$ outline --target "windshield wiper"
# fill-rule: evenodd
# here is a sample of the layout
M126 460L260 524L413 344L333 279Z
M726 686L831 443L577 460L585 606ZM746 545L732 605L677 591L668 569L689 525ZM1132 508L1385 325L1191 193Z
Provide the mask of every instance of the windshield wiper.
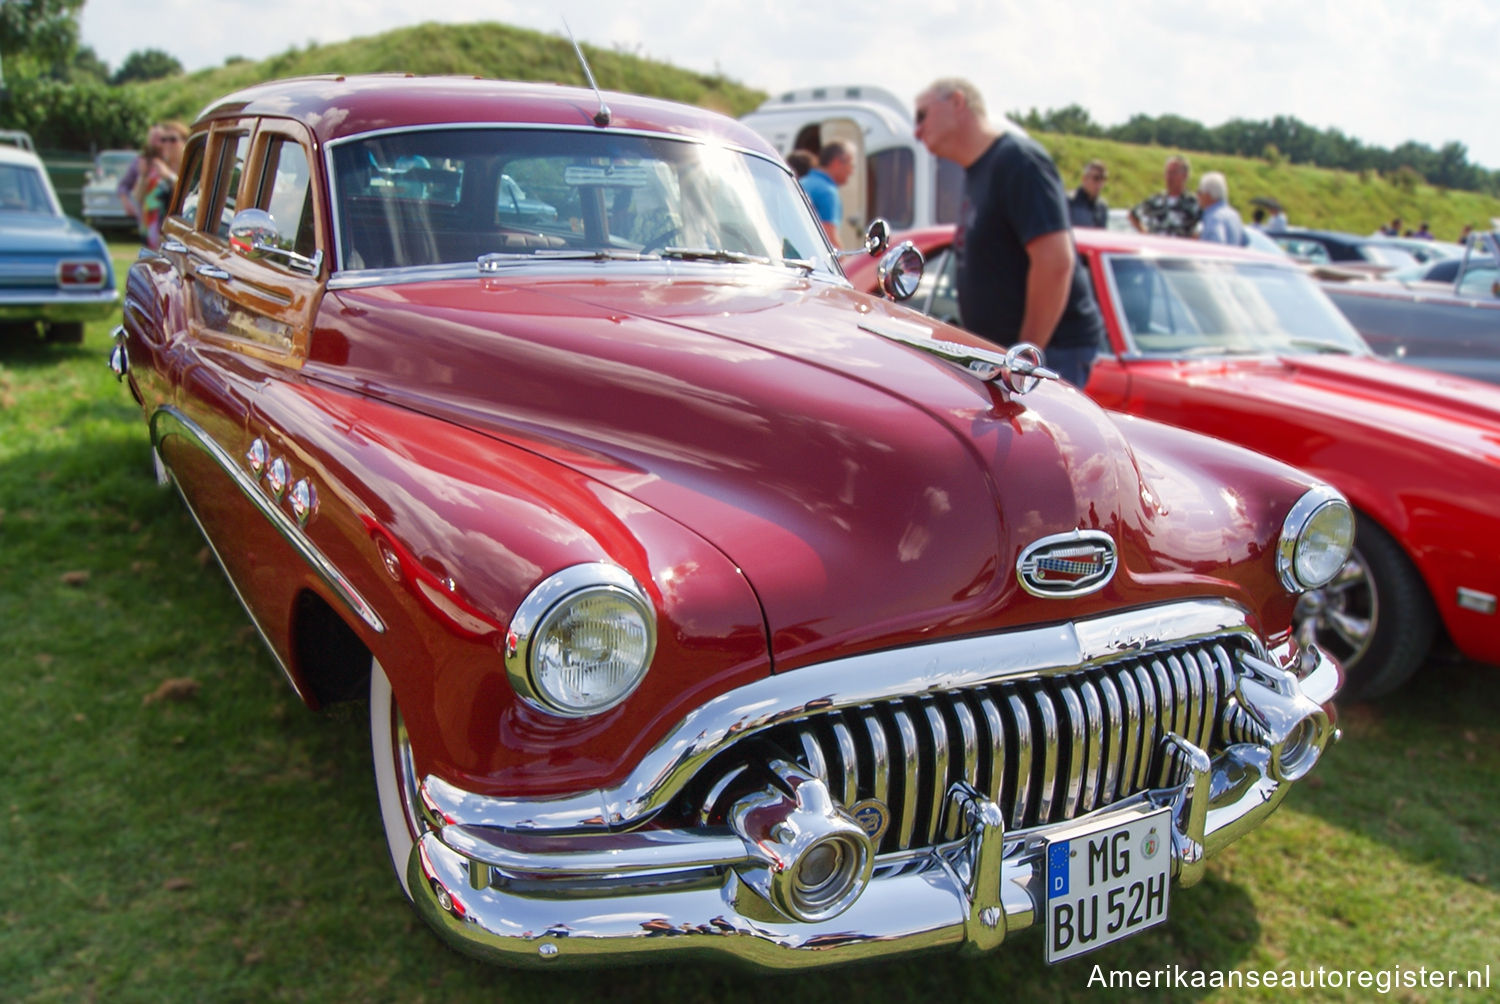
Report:
M1290 345L1297 348L1306 349L1322 354L1342 354L1351 355L1355 353L1349 347L1312 339L1293 338L1288 340Z
M479 256L477 262L480 272L497 271L505 267L540 260L615 260L638 261L655 259L655 255L616 249L538 249L533 251L517 252L492 252Z
M673 247L665 247L660 252L660 257L688 261L716 261L741 264L777 265L782 267L798 269L809 274L817 268L816 263L808 259L790 258L773 259L769 257L724 249Z
M1205 344L1174 350L1175 354L1183 356L1250 355L1267 354L1272 351L1268 348L1244 346L1236 346Z
M772 264L772 258L724 249L676 247L664 247L660 252L660 257L690 261L717 261L744 264Z

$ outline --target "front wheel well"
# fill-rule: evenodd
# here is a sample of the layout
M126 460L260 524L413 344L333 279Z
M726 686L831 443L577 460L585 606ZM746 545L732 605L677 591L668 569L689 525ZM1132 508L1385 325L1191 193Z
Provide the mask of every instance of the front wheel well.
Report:
M292 647L296 669L320 708L367 697L371 658L371 653L355 632L322 597L308 589L297 595L293 610Z

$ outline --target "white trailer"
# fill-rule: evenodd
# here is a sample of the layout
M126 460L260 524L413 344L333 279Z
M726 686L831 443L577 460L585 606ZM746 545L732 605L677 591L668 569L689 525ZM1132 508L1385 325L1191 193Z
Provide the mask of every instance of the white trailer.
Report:
M860 247L867 224L876 217L884 217L895 230L957 221L962 195L962 169L954 162L933 157L913 135L914 124L907 105L880 87L858 85L819 87L791 91L771 99L741 119L774 146L784 156L799 147L815 153L826 143L840 138L854 147L859 168L841 189L844 218L838 226L840 248Z

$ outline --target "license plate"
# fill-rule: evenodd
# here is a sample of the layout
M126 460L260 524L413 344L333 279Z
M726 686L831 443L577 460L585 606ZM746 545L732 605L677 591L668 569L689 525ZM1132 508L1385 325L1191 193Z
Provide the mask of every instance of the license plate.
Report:
M1075 832L1047 843L1046 962L1056 963L1113 942L1164 921L1167 917L1171 859L1171 810L1166 808L1134 819Z

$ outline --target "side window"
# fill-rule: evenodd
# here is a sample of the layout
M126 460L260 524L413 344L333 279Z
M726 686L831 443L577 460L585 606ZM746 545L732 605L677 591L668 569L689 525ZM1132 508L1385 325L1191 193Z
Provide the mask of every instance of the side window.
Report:
M176 215L181 217L191 226L196 225L203 192L203 164L206 145L206 136L201 134L191 139L184 156L184 166L182 174L181 199Z
M249 147L249 133L241 133L224 137L221 148L224 152L221 158L216 191L224 194L218 224L214 231L219 237L227 239L229 235L229 225L235 211L239 187Z
M867 158L867 174L869 218L883 217L895 228L911 227L914 216L914 155L911 149L898 147L872 153Z
M266 163L261 176L261 186L254 205L268 211L276 227L280 246L310 258L316 251L315 224L309 163L304 149L290 137L276 137L269 142Z
M1500 271L1492 267L1471 267L1458 286L1459 295L1482 298L1500 297Z

